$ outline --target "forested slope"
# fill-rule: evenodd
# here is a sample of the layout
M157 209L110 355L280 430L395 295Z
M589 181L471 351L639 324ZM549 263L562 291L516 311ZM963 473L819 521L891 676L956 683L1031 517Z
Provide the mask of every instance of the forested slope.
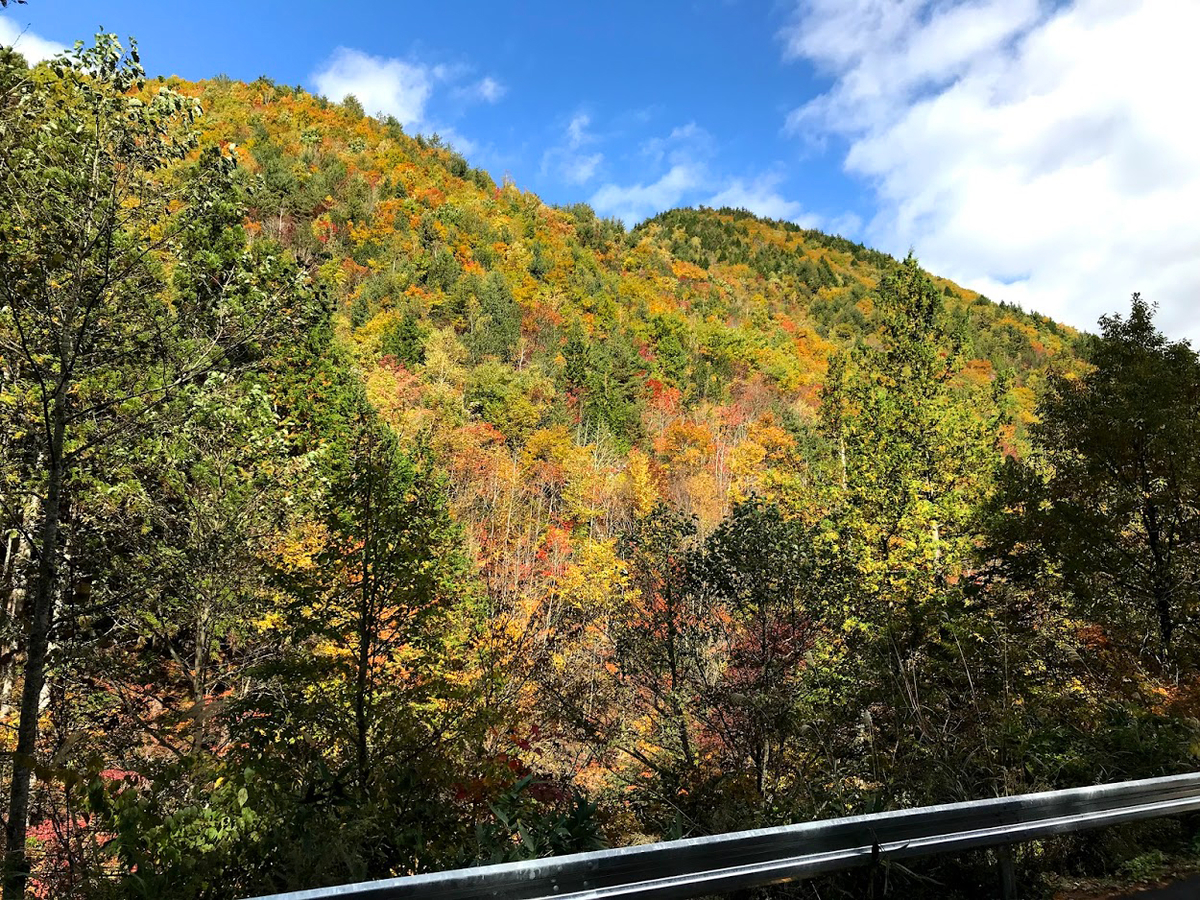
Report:
M492 461L559 436L592 460L591 469L626 470L630 453L655 470L660 490L710 525L757 482L758 472L740 485L736 461L749 433L774 424L798 439L813 426L829 355L873 340L880 328L872 293L898 261L838 238L733 211L682 210L664 214L627 233L617 222L598 220L586 205L555 209L513 186L499 186L452 151L362 115L356 104L335 104L264 81L250 85L216 82L180 88L203 99L208 138L236 142L245 169L264 179L252 199L254 228L292 248L335 300L335 315L379 409L407 437L432 428L445 455ZM1074 331L938 281L945 298L965 390L989 387L1003 373L1011 423L1022 431L1032 412L1033 392L1050 367L1072 368ZM598 515L596 507L567 516L578 525Z
M337 103L268 81L148 82L107 38L71 63L28 69L14 56L3 58L0 369L4 722L7 726L8 889L67 895L225 897L853 812L1175 771L1195 764L1192 613L1197 559L1195 434L1200 381L1194 352L1161 338L1141 300L1094 338L988 299L851 241L733 210L672 210L629 230L582 205L556 209L476 168L440 142L365 115L353 97ZM1034 873L1137 856L1137 834L1031 847L1023 862ZM953 889L977 890L989 873L970 857L937 872Z

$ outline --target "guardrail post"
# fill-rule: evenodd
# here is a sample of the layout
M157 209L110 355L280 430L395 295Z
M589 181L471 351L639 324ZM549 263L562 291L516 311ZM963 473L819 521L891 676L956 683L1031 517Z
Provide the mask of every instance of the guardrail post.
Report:
M1003 900L1017 900L1017 892L1015 870L1011 844L1002 844L997 849Z

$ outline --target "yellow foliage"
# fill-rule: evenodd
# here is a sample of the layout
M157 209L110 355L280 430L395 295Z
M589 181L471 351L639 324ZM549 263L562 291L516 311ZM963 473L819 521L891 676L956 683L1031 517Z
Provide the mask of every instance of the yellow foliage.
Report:
M623 474L623 487L632 513L638 517L647 516L658 500L658 494L651 470L651 463L648 455L635 447L629 454L626 468Z
M629 577L623 562L617 555L615 540L609 539L601 541L584 541L579 545L558 584L558 594L561 602L590 616L599 616L614 609L616 601L628 587Z
M315 557L326 545L328 536L325 527L318 522L306 521L295 526L280 539L275 548L281 563L285 568L297 571L310 570L315 567Z

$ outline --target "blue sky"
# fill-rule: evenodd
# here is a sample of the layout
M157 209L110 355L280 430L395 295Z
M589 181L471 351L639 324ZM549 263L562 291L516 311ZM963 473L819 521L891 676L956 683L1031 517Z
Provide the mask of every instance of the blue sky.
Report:
M802 0L490 4L474 3L262 2L231 5L34 0L0 14L0 39L36 57L99 29L137 37L148 72L199 78L222 73L244 80L264 75L338 98L353 91L369 110L396 114L410 131L439 132L477 164L556 204L584 201L631 224L664 208L693 204L731 205L839 233L900 255L912 247L930 269L978 289L1086 328L1101 314L1124 308L1133 289L1161 304L1160 323L1175 337L1200 335L1200 131L1186 114L1200 70L1189 42L1200 29L1200 4L1192 0Z
M507 170L517 182L555 204L589 200L606 185L652 185L679 164L677 179L644 197L610 191L605 211L633 222L668 205L704 202L732 188L729 199L755 200L765 213L848 224L869 211L870 196L861 183L842 174L836 153L813 154L784 130L797 96L816 95L822 86L807 63L784 59L779 33L790 13L787 7L713 0L675 3L613 2L602 4L528 3L524 4L313 2L239 4L235 14L222 4L200 4L185 18L179 4L111 1L105 3L34 0L27 7L11 9L7 17L46 39L67 43L103 28L138 38L147 71L199 79L221 73L247 80L259 75L321 91L320 73L349 49L379 61L397 60L429 71L430 91L415 122L413 109L404 106L409 127L441 133L499 179ZM490 78L488 94L473 89Z

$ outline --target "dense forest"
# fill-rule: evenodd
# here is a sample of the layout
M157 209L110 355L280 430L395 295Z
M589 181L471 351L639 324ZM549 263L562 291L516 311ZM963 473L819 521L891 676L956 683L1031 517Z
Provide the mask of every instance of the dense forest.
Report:
M436 136L408 135L395 120L368 117L353 96L334 101L273 82L147 80L134 50L106 35L36 68L0 50L0 780L5 794L5 897L226 898L840 815L1192 770L1200 754L1195 613L1200 581L1200 360L1155 329L1152 302L1117 297L1093 336L987 298L848 240L730 209L674 209L629 230L584 206L555 207L474 167ZM1185 819L1022 846L1022 882L1049 890L1058 874L1140 872L1194 837ZM984 852L887 873L894 896L976 894L996 877ZM819 896L862 896L869 873L822 880Z

